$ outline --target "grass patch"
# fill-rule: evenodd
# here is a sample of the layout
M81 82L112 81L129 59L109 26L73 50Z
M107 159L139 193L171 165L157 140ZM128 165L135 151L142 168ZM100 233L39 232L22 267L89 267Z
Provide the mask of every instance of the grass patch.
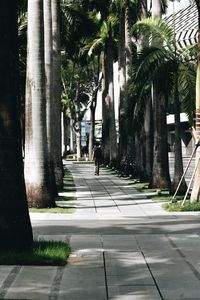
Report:
M63 242L47 241L34 241L32 249L25 250L20 252L12 251L6 251L1 250L0 253L0 265L35 265L62 266L66 264L67 263L67 259L70 253L70 249L68 245L67 244Z
M77 164L94 164L94 161L89 161L83 160L85 161L80 160L82 161L75 161L72 163Z
M200 211L200 204L199 202L195 203L186 202L184 206L183 206L179 203L167 203L163 205L163 207L166 211L173 212L179 212L196 211Z
M76 190L73 178L71 173L66 167L64 171L65 172L64 177L64 188L58 192L61 194L55 199L55 200L57 204L56 207L52 208L29 208L29 212L34 213L59 213L66 214L73 213L75 212L75 208L71 207L68 207L62 202L73 201L78 199L72 195L71 194L67 195L67 193L75 192ZM65 195L62 195L62 193L65 193Z
M156 192L157 190L158 189L154 189L148 188L149 184L148 182L141 182L143 183L139 182L133 182L132 185L133 183L134 187L137 191L146 193L151 192Z
M63 202L76 200L77 198L73 196L68 196L58 195L60 196L56 197L55 201L57 202L58 201L63 201Z
M50 208L29 208L29 212L34 213L61 213L66 214L73 213L75 212L75 208L69 207L64 207L56 206L58 207Z
M153 200L159 200L168 201L172 201L172 197L174 196L167 194L158 194L160 195L155 195L149 196L147 197ZM183 200L184 196L179 195L181 196L176 196L174 200L177 201Z
M76 192L76 189L74 185L73 184L69 185L67 182L67 186L66 186L62 189L63 190L59 192Z

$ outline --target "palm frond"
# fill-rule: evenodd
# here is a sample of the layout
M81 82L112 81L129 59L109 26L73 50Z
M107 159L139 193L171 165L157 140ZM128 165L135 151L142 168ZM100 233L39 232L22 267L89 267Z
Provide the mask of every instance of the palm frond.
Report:
M143 79L148 79L152 81L154 76L153 76L157 71L159 67L167 58L169 54L166 50L165 48L159 48L151 46L152 47L146 47L139 53L134 65L134 70L136 81L145 80Z
M102 49L103 47L103 42L101 37L96 39L91 43L93 44L85 46L88 48L89 48L88 51L88 55L90 56L95 52Z
M133 26L132 31L133 33L140 34L144 35L145 37L150 39L154 41L154 45L156 40L156 45L159 44L169 44L173 45L174 41L174 34L171 28L163 21L160 18L156 17L150 17L152 18L147 18L139 21Z
M179 79L180 93L182 106L182 110L186 113L189 119L190 124L193 124L193 112L195 108L195 92L196 72L196 66L192 63L184 63L186 64L181 64L179 68Z

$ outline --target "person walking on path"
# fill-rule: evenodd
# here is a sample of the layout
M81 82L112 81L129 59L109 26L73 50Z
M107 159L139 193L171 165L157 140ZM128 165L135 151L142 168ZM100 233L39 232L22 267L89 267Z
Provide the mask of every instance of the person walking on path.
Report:
M96 144L94 147L93 152L93 158L95 165L95 171L94 175L99 175L99 171L102 157L102 150L100 144Z

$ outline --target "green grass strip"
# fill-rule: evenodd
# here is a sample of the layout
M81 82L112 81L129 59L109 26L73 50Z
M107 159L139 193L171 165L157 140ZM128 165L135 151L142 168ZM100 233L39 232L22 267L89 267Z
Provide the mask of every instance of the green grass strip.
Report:
M195 203L186 202L185 205L182 206L180 203L167 203L163 205L163 207L166 211L173 212L183 212L192 211L190 212L195 211L200 211L200 204L199 202Z
M75 211L76 210L72 207L60 207L58 206L54 208L29 208L29 212L34 213L60 213L65 214L74 213Z
M68 257L70 253L70 249L68 245L64 242L50 241L34 241L32 249L25 250L20 252L9 251L5 251L1 250L0 253L0 265L35 265L62 266L66 264Z

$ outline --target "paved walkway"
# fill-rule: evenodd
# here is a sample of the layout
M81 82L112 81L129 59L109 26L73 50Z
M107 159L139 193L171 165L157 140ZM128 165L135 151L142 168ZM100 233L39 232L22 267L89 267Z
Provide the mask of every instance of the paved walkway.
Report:
M31 214L33 229L35 238L67 241L70 245L72 250L68 265L63 267L0 266L0 299L31 299L104 300L151 300L164 299L168 300L189 299L200 299L200 223L199 219L200 213L182 213L177 214L164 212L161 207L162 202L154 202L146 198L143 194L139 193L125 180L112 175L107 171L101 171L100 176L93 176L93 165L71 164L67 166L73 174L77 190L77 201L71 201L67 205L76 207L76 213L67 215L59 214Z

